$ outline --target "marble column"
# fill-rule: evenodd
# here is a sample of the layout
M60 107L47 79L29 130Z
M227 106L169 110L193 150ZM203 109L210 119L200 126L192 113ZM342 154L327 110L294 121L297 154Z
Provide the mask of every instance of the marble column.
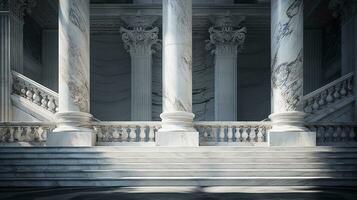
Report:
M273 124L272 130L269 132L268 141L271 146L316 146L316 134L312 132L308 132L304 125L304 117L302 101L303 91L303 33L304 29L303 24L303 0L276 0L271 2L271 90L271 98L272 113L269 117Z
M152 117L152 55L159 46L158 43L158 34L159 30L157 27L153 27L152 24L157 20L157 16L146 16L136 15L138 16L122 17L122 20L127 23L127 28L121 27L122 38L126 49L129 51L131 58L131 121L151 121Z
M304 76L304 94L307 94L321 87L322 81L322 35L321 30L305 30L304 33L304 47L305 45L304 52L304 72L303 70Z
M35 6L35 1L31 0L4 0L0 2L0 48L1 46L0 55L0 100L0 121L11 121L11 103L10 99L11 89L11 70L14 70L20 73L24 72L23 71L23 17L26 12L29 12L32 7Z
M89 17L90 5L89 0L60 0L59 3L59 113L57 113L58 127L47 136L47 146L90 146L94 144L95 138L93 132L89 127L89 123L92 117L90 110L90 84L89 80L90 70L90 24Z
M193 127L193 122L194 115L192 112L192 0L163 0L163 112L160 116L162 119L162 127L156 135L156 144L159 146L198 146L198 133Z
M42 63L43 67L42 78L43 84L54 91L58 91L58 30L54 29L46 29L42 31Z
M237 121L237 54L242 49L246 33L246 28L239 25L239 23L244 19L243 17L235 18L229 15L224 16L219 16L212 19L213 25L209 30L210 36L206 48L213 51L211 52L215 54L215 87L214 91L215 113L215 121Z

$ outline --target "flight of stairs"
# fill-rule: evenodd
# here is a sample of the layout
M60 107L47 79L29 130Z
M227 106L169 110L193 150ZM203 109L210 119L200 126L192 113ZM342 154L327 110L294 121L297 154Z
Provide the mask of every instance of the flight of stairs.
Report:
M0 148L0 186L357 186L357 147L313 147L309 148L291 147L202 147L195 148L164 147L73 147L68 148L48 147L18 147Z

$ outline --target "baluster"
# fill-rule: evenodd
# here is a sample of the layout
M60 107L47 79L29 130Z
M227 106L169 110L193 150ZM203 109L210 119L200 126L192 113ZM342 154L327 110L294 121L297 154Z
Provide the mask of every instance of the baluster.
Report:
M54 112L55 112L56 105L55 105L53 97L50 96L49 99L47 106L49 111Z
M223 126L218 126L218 131L219 131L218 135L219 137L218 141L220 142L224 142L225 138L225 127Z
M318 102L318 103L320 107L324 105L325 104L325 100L327 95L327 91L325 90L321 92L319 101Z
M335 127L335 130L333 135L334 139L334 141L340 141L341 140L341 136L342 130L340 126L336 126L338 127Z
M326 132L325 133L325 137L327 142L332 141L333 141L334 128L332 126L328 126Z
M203 129L203 133L204 141L208 141L207 142L209 141L210 133L209 134L209 129L210 128L206 127L201 128Z
M326 131L324 126L319 126L317 129L317 133L316 131L317 137L317 141L322 143L325 142L325 131Z
M228 126L227 129L227 138L228 142L232 142L233 140L233 127L232 126Z
M120 139L120 135L119 132L118 127L113 127L112 130L113 128L112 136L114 140L114 141L118 141L119 140L120 141L121 137Z
M135 132L136 128L137 127L128 127L129 131L129 141L136 142L137 137L136 136L136 130Z
M347 126L343 127L341 127L341 141L348 141L348 139L349 127Z
M312 113L312 107L313 99L311 98L309 99L307 99L305 104L304 111L307 113Z
M341 96L346 96L347 94L347 89L346 91L347 84L347 80L346 80L342 82L342 85L340 91Z
M249 126L247 127L242 127L242 132L241 136L242 138L242 142L247 142L248 138L249 134L248 136L248 132L250 128Z
M25 132L23 132L24 134L22 138L22 142L23 141L29 142L33 140L32 137L33 137L32 130L33 132L32 127L25 127Z
M0 142L7 142L5 141L5 137L6 129L8 128L4 127L0 127Z
M41 100L41 107L46 108L47 110L48 98L47 100L47 95L43 95L42 97L43 97Z
M257 140L255 141L260 142L264 142L265 128L261 126L261 127L258 128L257 136Z
M32 97L34 103L38 105L41 105L41 99L38 89L35 89L35 91Z
M340 93L339 92L341 84L339 83L335 85L335 91L333 95L335 99L341 98L340 97Z
M124 127L120 127L121 129L122 141L126 141L131 140L129 138L128 129Z
M334 90L334 87L332 87L328 89L328 94L326 98L327 103L332 103L334 100L333 94Z
M353 79L351 78L349 78L347 84L347 86L348 94L352 94L353 92Z
M251 142L255 142L256 140L256 136L258 127L252 127L250 128L249 137L249 141Z
M139 127L141 126L138 127L140 131L139 138L140 136L140 141L143 142L146 140L146 127L144 124L143 126Z
M15 141L21 141L22 131L23 131L22 127L18 126L20 127L16 127L16 130L14 136Z
M149 128L149 132L148 139L149 137L149 142L154 142L155 140L155 131L156 127L154 126L150 127Z
M235 130L234 136L236 140L236 142L241 142L242 141L241 136L242 126L238 126L240 127L236 127L236 132Z
M315 111L319 109L318 98L316 95L314 98L313 96L313 102L312 109Z
M96 137L98 142L103 142L103 136L104 138L101 127L99 126L95 126L93 127L96 133Z
M10 132L9 142L14 142L14 127L9 127L9 134Z
M217 141L217 127L216 126L212 126L211 131L211 136L210 141L215 142Z
M32 88L27 88L26 92L25 95L26 93L26 98L31 101L33 100L32 97L33 97L33 93L31 89Z

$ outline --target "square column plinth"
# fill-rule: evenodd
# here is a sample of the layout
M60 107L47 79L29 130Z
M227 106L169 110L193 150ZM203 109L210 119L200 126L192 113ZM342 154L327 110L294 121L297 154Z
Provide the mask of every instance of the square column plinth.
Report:
M310 147L316 146L316 132L302 131L304 132L293 131L289 132L279 131L271 131L267 133L269 134L268 135L267 139L269 146L282 146L307 147L312 146Z

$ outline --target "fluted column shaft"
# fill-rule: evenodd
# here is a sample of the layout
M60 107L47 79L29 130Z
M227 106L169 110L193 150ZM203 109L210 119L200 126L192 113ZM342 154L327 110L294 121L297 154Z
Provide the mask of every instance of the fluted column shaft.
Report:
M214 91L215 111L215 120L220 121L236 121L237 117L237 54L242 48L245 39L246 31L246 27L236 27L233 22L242 21L244 18L236 19L229 15L217 17L213 20L213 26L209 29L210 39L207 44L207 49L215 49L211 51L215 54L215 87Z
M194 117L192 110L192 0L163 0L163 112L160 116L162 119L162 126L157 135L156 145L189 146L198 146L198 133L194 130L192 122Z
M11 103L10 99L11 91L11 70L14 70L20 73L23 73L23 25L24 23L23 18L25 11L29 11L36 3L32 0L4 0L0 2L0 70L0 121L11 121Z
M158 40L158 33L159 29L156 27L152 27L152 23L156 21L157 17L146 16L140 16L127 17L123 17L124 21L129 24L127 28L121 27L122 38L125 46L129 52L131 57L131 117L132 121L151 121L152 117L152 55L157 44Z
M10 97L11 91L11 69L10 65L11 61L10 44L10 21L9 16L0 12L0 68L0 122L7 122L11 120L11 101Z
M58 126L48 139L47 144L55 146L89 146L93 144L92 131L87 126L92 116L89 114L90 108L90 84L89 80L90 70L90 32L89 11L90 5L89 0L60 0L59 3L59 113L57 114L58 122Z

